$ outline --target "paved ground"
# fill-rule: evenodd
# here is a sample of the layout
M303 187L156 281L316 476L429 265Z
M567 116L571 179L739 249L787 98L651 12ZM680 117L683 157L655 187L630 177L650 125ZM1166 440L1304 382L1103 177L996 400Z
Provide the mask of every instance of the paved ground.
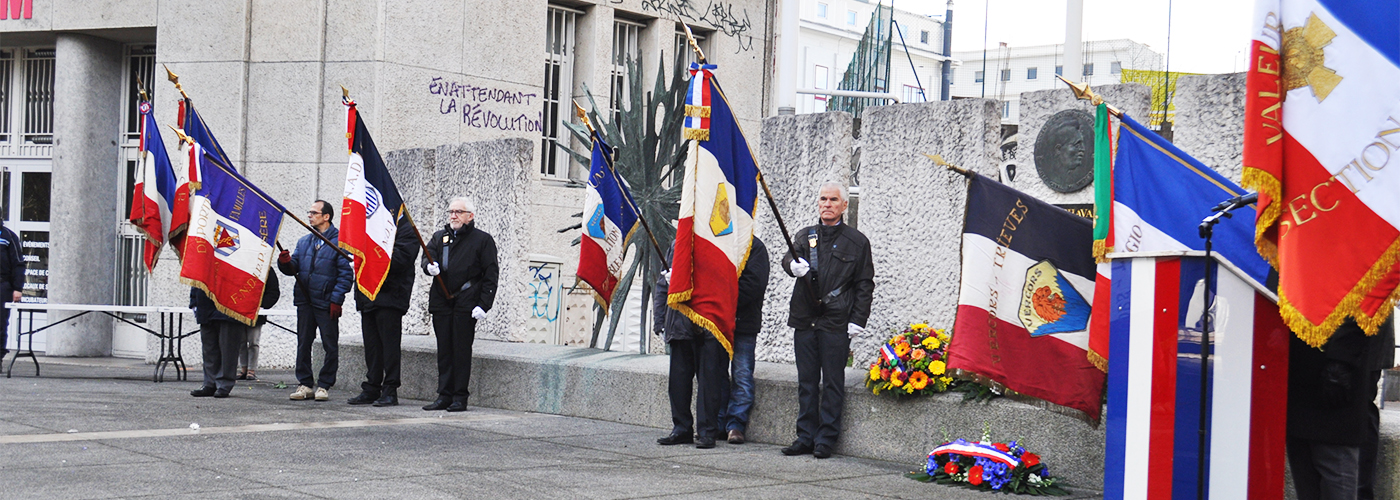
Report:
M192 398L188 394L199 382L152 383L150 366L124 360L43 360L43 377L37 379L22 360L13 379L0 378L0 490L6 498L135 498L165 496L212 498L838 498L982 499L1007 497L906 480L900 475L919 466L851 458L783 457L772 444L720 445L712 450L654 445L664 430L578 418L473 407L466 413L424 412L416 400L395 408L347 406L348 390L334 390L330 403L288 401L289 389L273 387L276 382L294 380L286 371L261 373L262 382L238 385L229 399ZM1080 492L1074 498L1095 498L1096 492Z

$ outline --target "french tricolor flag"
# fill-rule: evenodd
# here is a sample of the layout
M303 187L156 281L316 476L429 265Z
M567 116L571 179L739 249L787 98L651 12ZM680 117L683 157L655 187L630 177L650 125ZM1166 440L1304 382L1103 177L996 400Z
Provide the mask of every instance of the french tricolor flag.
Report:
M142 100L139 104L141 124L139 149L140 159L129 220L146 238L143 258L148 271L153 271L165 242L173 240L172 236L182 234L188 221L188 188L183 191L182 203L176 200L179 192L177 179L154 118L150 101ZM175 214L179 214L178 221L173 220Z
M347 137L349 141L349 160L342 204L342 219L338 244L355 256L354 265L357 287L369 300L375 300L383 285L389 271L400 218L406 214L406 207L386 166L357 110L356 103L347 99Z
M1096 303L1096 312L1107 313L1109 329L1105 499L1151 499L1194 498L1202 482L1210 499L1282 499L1289 334L1274 302L1276 297L1264 286L1270 268L1254 248L1254 209L1246 206L1215 226L1211 259L1207 262L1198 226L1219 202L1245 193L1242 188L1180 150L1128 116L1123 115L1113 167L1113 253L1108 254L1111 289L1106 309ZM1209 357L1203 367L1201 356L1206 318L1210 318ZM1206 430L1204 448L1198 430Z

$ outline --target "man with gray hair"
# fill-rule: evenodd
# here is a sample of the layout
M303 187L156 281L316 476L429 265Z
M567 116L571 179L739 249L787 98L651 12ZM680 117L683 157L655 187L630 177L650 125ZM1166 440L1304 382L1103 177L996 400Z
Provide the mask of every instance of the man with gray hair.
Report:
M861 233L843 223L843 216L848 204L846 187L829 181L820 188L817 205L820 224L801 229L793 235L800 255L785 254L783 267L796 281L790 304L789 326L795 328L794 343L799 385L799 413L796 427L797 439L781 452L786 455L812 454L815 458L829 458L839 435L845 394L844 373L852 339L864 332L871 310L874 285L874 268L869 240Z
M427 411L446 410L450 412L466 411L472 358L472 350L477 322L486 318L496 296L499 270L496 245L492 236L474 226L475 208L473 203L465 197L456 197L451 200L447 211L448 223L445 228L434 233L427 243L427 251L421 264L427 276L440 276L440 281L435 279L429 291L429 309L437 342L437 357L439 376L438 399L422 408Z

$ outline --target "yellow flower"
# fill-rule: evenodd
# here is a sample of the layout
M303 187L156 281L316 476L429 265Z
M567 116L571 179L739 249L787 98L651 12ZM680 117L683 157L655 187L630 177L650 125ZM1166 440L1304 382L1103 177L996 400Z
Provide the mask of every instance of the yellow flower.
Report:
M911 394L915 391L915 387L911 384L905 386L905 392Z
M911 348L909 344L905 342L899 342L895 347L896 354L901 358L905 358L910 352Z
M911 329L917 332L920 332L928 329L928 325L925 323L915 324L911 325Z
M954 379L951 377L945 376L938 379L946 385L951 383Z
M922 345L929 349L937 349L943 344L937 337L930 336L923 341Z
M892 376L890 379L890 385L894 387L900 387L904 385L904 381L897 377Z
M876 365L872 365L872 366L869 372L869 380L880 380L880 368Z
M946 362L939 360L934 360L929 366L929 371L934 375L941 375L945 373L946 369Z

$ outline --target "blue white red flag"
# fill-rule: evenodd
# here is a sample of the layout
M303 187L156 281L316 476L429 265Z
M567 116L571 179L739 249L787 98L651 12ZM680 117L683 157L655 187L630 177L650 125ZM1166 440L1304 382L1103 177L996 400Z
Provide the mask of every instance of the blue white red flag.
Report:
M249 325L253 325L258 313L266 278L275 254L274 248L284 208L211 154L203 153L192 159L202 174L203 182L191 201L191 218L180 275L181 282L202 289L215 303L218 311Z
M1207 461L1207 492L1212 499L1269 499L1282 497L1287 377L1288 333L1265 285L1269 267L1254 247L1253 207L1244 207L1215 227L1213 238L1213 280L1205 282L1204 241L1197 228L1219 202L1244 193L1243 189L1125 115L1122 119L1113 166L1113 231L1108 278L1101 280L1096 294L1108 294L1107 307L1095 307L1095 324L1108 324L1108 403L1105 499L1195 498L1200 461ZM1202 372L1200 357L1206 295L1211 296L1211 358L1209 370ZM1201 453L1198 432L1202 401L1207 407L1208 453ZM1201 394L1203 375L1207 385L1206 395Z
M1212 262L1214 280L1205 282L1206 259L1199 257L1115 257L1111 264L1110 343L1104 499L1153 499L1196 498L1199 461L1206 460L1208 499L1283 499L1289 334L1275 304L1255 287L1252 279L1232 272L1228 266ZM1207 291L1212 295L1210 368L1205 371L1207 394L1202 398L1201 341ZM1199 430L1203 402L1207 407L1207 455L1201 456Z
M899 358L893 347L887 343L881 348L881 356L888 365L892 367L897 367L901 364Z
M970 178L962 247L962 278L954 331L948 351L948 368L969 372L1024 395L1074 410L1074 415L1097 421L1100 417L1104 374L1087 358L1088 326L1094 295L1093 227L1089 221L980 175Z
M577 276L593 288L596 300L607 312L620 279L627 246L637 230L638 218L631 202L631 196L625 184L620 184L609 163L612 156L612 149L596 131L592 135L592 155L584 208L584 234L580 243L580 257Z
M353 101L347 101L347 137L349 141L349 162L343 199L339 246L353 254L356 282L360 291L372 301L376 298L389 272L399 220L405 215L406 206L364 123L359 117L356 105Z
M1260 191L1256 239L1259 250L1277 267L1279 305L1285 320L1298 337L1313 346L1322 346L1348 317L1372 335L1388 317L1399 294L1393 274L1400 270L1400 172L1400 159L1400 55L1400 3L1392 1L1324 0L1259 0L1251 29L1254 33L1247 75L1243 156L1244 184Z
M746 264L751 247L754 223L753 214L758 194L758 170L757 163L719 84L712 73L715 65L692 63L690 71L692 76L686 102L683 138L689 141L668 299L668 304L714 335L732 356L733 333L738 297L738 277Z
M192 99L185 98L179 101L179 117L176 125L181 128L183 133L208 152L220 160L222 164L232 166L233 162L227 155L205 122L195 108Z
M143 260L149 272L153 271L163 247L167 242L173 243L177 252L183 248L179 244L188 223L188 188L182 191L168 156L148 100L141 100L138 106L140 121L139 163L136 183L134 187L129 220L146 238L143 254ZM173 220L174 214L180 214L178 222Z

